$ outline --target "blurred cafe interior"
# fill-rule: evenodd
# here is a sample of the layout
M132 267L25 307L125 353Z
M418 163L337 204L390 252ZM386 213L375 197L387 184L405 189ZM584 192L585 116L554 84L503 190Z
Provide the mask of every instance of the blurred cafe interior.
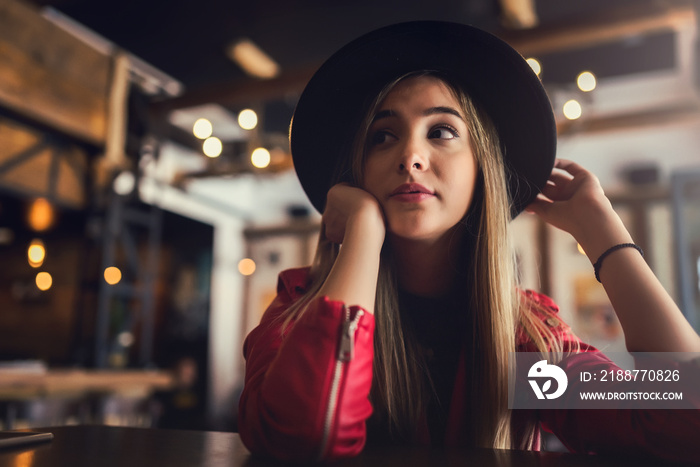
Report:
M352 38L383 25L420 18L472 23L505 39L530 61L548 91L556 116L559 135L558 157L574 160L595 173L658 277L696 329L700 329L700 102L699 2L680 0L446 0L232 1L0 0L0 429L86 423L235 431L237 399L243 382L242 342L275 294L278 272L311 262L321 222L296 180L286 137L296 101L307 80L324 59ZM512 222L522 287L540 290L556 299L563 317L583 339L606 351L624 351L624 335L589 262L572 238L525 213Z

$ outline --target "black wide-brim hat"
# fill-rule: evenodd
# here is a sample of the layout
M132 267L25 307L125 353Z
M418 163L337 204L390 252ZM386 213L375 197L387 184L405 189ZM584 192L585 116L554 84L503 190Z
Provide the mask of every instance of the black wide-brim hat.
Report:
M297 104L290 129L290 141L295 170L310 201L319 212L323 212L327 193L333 184L339 157L348 157L356 134L373 100L388 83L410 72L422 70L437 71L462 88L491 118L498 133L507 169L507 178L512 205L511 213L514 218L530 203L545 184L553 168L556 150L556 126L550 102L540 80L523 57L505 42L491 34L471 26L456 23L432 21L417 21L388 26L366 34L351 42L332 55L318 70L308 83Z

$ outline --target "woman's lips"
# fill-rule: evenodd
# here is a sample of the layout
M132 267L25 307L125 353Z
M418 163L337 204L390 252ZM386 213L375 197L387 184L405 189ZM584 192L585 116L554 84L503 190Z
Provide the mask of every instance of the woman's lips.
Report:
M415 183L405 183L396 188L393 192L390 193L389 198L396 201L403 202L416 203L435 196L435 193L422 185Z

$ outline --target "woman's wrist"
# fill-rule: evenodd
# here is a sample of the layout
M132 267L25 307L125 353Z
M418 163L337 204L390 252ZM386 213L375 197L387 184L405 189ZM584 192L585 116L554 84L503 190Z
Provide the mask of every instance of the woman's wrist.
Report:
M585 252L592 264L607 250L617 244L629 243L633 243L632 237L619 216L608 202L607 205L603 203L595 206L591 206L589 211L582 219L579 230L573 235Z
M369 205L359 210L352 215L347 219L345 238L343 242L345 244L354 236L369 248L376 247L380 249L383 244L386 233L385 221L380 206Z
M381 250L384 238L384 229L383 224L378 225L376 218L366 213L365 215L353 215L348 218L342 245L339 253L329 275L318 293L319 296L327 296L331 299L341 301L351 306L356 305L373 314Z

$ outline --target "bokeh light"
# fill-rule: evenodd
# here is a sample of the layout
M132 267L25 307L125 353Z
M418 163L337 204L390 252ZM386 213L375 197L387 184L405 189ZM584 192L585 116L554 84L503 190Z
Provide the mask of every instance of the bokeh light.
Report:
M104 278L106 282L110 285L114 285L118 284L121 280L122 274L119 268L112 266L106 268L104 272Z
M133 192L136 182L135 176L133 172L129 171L123 171L114 179L113 186L114 192L120 195L125 196Z
M255 168L264 168L269 166L271 160L271 156L269 151L265 148L259 147L254 150L251 155L251 162Z
M40 272L36 275L35 282L37 287L42 291L46 291L50 289L52 285L52 277L49 273L45 272Z
M530 66L535 73L539 76L541 72L542 71L540 62L534 58L528 58L526 61Z
M240 260L238 264L238 269L241 274L247 276L251 275L255 272L256 268L256 264L252 259L248 258L243 258L245 259Z
M118 334L117 339L117 340L122 347L129 347L133 345L135 341L135 337L134 337L133 333L132 333L128 331L123 331Z
M566 102L563 107L563 112L565 117L570 120L574 120L580 118L582 114L582 108L579 102L573 99Z
M577 85L581 91L588 92L592 91L597 87L597 82L594 74L588 71L584 71L578 75L577 80Z
M241 127L246 130L250 130L254 129L257 125L258 121L258 117L255 111L251 109L244 109L239 113L238 118L238 122Z
M45 258L45 247L42 241L38 239L34 239L30 244L27 250L28 261L31 267L36 268L40 267L43 263Z
M205 155L211 158L215 158L221 155L223 149L223 145L220 139L213 137L209 137L204 141L203 146L203 151Z
M44 198L38 198L33 201L29 207L28 218L28 225L35 231L40 232L49 229L53 224L55 220L55 210L49 201Z
M193 126L193 132L194 136L200 139L205 139L211 136L213 132L213 127L210 121L204 118L200 118L196 120Z

